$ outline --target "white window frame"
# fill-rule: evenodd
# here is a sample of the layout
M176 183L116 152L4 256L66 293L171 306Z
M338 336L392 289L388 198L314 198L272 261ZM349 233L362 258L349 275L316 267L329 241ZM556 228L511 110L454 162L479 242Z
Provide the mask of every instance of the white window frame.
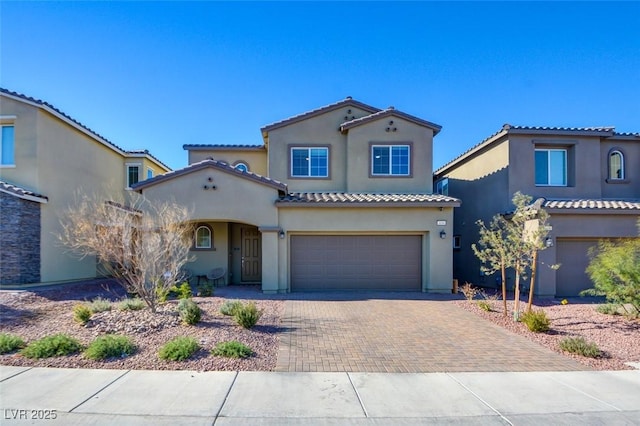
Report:
M325 179L329 177L330 169L330 154L329 147L325 146L291 146L289 152L290 168L289 172L291 178L312 179ZM326 154L326 160L327 164L326 169L326 174L322 175L312 175L311 172L312 168L311 155L311 150L323 150ZM293 164L294 156L293 154L294 150L306 150L307 152L308 167L307 168L307 174L305 175L294 174L294 169Z
M197 249L211 249L213 245L213 232L211 228L209 226L205 225L199 225L196 229L194 235L194 248ZM199 245L198 233L202 228L208 232L208 245Z
M142 163L125 163L125 183L126 183L125 187L126 189L130 189L131 188L131 184L129 180L129 171L131 167L137 167L138 169L138 183L142 180L140 174L141 176L142 167Z
M250 169L247 163L242 161L238 161L233 167L241 171L248 172L250 171ZM244 170L243 170L239 167L244 167Z
M370 164L371 176L375 176L377 177L382 176L407 177L412 175L411 164L411 145L407 144L372 144L370 150ZM389 173L375 173L374 168L374 148L387 148L389 151ZM393 173L393 165L392 148L407 148L407 173Z
M15 125L12 120L15 120L15 116L0 116L2 123L0 126L0 168L16 168L15 150L16 146L15 139ZM2 129L5 127L13 127L13 133L12 148L13 156L12 161L5 163L5 160L2 156L2 148L5 142L2 138Z
M614 149L609 152L607 160L608 162L608 176L609 180L621 181L625 179L625 158L623 152L618 149ZM620 177L613 176L613 172L612 168L611 159L614 154L618 154L620 157L620 170L621 174Z
M445 195L448 196L449 194L449 190L448 192L449 186L449 178L447 177L448 178L443 178L437 181L436 184L436 193L441 195ZM446 191L442 191L444 187L446 187Z
M150 167L147 167L146 179L150 179L154 177L156 174L155 170Z
M541 183L535 182L536 167L535 158L534 159L534 182L535 186L542 187L568 187L568 150L565 148L536 148L534 152L547 152L547 178L546 183ZM551 152L564 152L564 184L551 184L552 171L551 162Z

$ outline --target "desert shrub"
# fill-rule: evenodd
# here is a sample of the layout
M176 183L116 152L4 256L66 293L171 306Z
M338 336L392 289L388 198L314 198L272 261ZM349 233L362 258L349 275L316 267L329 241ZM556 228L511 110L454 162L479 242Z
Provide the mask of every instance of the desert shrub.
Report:
M158 286L155 291L156 295L157 301L162 304L166 303L167 300L171 291L171 288L167 288L160 286Z
M199 348L197 341L191 337L176 337L162 346L158 353L159 358L163 360L180 361L187 359L193 355Z
M24 341L19 336L11 334L5 333L0 333L0 354L8 353L24 347Z
M620 306L618 304L610 303L606 303L604 304L600 304L596 309L597 312L608 315L618 315L620 314L618 310Z
M189 283L188 282L184 282L178 287L179 286L174 286L173 290L176 294L179 299L188 299L192 297L193 295L191 287Z
M491 304L488 301L484 300L480 300L476 302L478 307L483 310L489 312L493 311L492 310Z
M476 287L474 287L471 283L467 282L464 283L466 284L461 285L458 290L459 292L463 293L463 294L468 301L472 301L479 293L480 291L481 290Z
M232 301L228 300L224 302L220 308L220 312L224 315L230 316L234 316L238 309L242 309L243 305L239 300L234 300Z
M131 311L144 309L146 305L142 299L135 297L137 298L127 298L122 300L118 305L119 310L124 311L131 310Z
M92 311L90 307L84 304L77 304L73 306L73 317L75 321L83 325L88 322L92 315Z
M28 358L44 358L68 355L78 352L82 349L80 342L70 336L63 334L55 334L57 335L48 336L33 342L21 351L22 355Z
M262 315L262 311L258 310L254 302L251 302L247 304L236 310L234 314L234 319L237 323L243 327L248 329L253 327L258 321Z
M596 358L602 355L601 351L596 344L592 342L588 342L582 337L569 337L560 341L559 345L561 350L568 352L578 354L582 356L587 357Z
M545 332L549 330L550 322L546 314L543 310L531 310L523 313L519 320L526 325L530 331L538 333Z
M198 285L198 295L204 297L209 297L213 295L214 291L213 283L212 283L207 280L201 284Z
M84 354L87 358L95 360L117 357L121 358L133 354L135 351L135 346L130 337L118 335L106 335L98 337L89 345Z
M215 356L221 356L235 358L245 358L251 356L253 352L252 349L238 341L229 341L223 342L217 344L215 348L210 353Z
M189 299L181 299L178 305L178 310L180 317L184 323L189 325L193 325L199 322L201 318L202 312L200 308L193 300Z
M99 297L91 301L89 307L90 308L92 313L97 313L106 311L110 311L112 308L112 303L110 300Z

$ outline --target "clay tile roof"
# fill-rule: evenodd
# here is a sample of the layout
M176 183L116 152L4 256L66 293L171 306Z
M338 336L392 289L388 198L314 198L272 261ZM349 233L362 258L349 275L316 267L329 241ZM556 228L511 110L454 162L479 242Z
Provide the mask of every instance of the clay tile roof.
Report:
M611 133L615 131L615 127L611 126L581 127L564 127L542 126L522 126L506 124L503 127L503 129L508 130L528 130L537 131L557 131L562 132L566 131L575 132L596 132Z
M230 165L226 162L212 159L208 159L192 164L184 168L156 176L150 179L144 180L132 185L131 189L138 191L162 182L173 179L192 172L208 168L213 168L247 179L266 185L285 192L287 191L287 185L274 179L269 178L249 171L242 171Z
M343 100L309 111L269 124L262 127L261 130L263 134L271 130L275 129L318 115L340 108L348 106L352 106L366 111L370 113L374 113L380 111L380 109L371 106L354 100L349 96Z
M280 198L277 202L279 204L309 204L313 205L324 204L377 205L402 204L408 204L425 205L423 204L450 205L455 208L460 205L460 200L450 197L437 194L405 194L385 193L381 194L375 193L358 193L336 192L292 192Z
M586 210L595 209L630 210L640 210L640 200L618 200L596 199L546 199L543 204L543 208L554 209L582 209Z
M397 110L393 106L386 109L376 112L372 114L341 123L340 130L344 131L357 126L380 119L391 116L399 117L419 125L433 129L435 136L442 128L442 126L419 118Z
M42 203L48 203L48 197L25 189L3 181L0 181L0 191L19 198Z
M264 144L257 145L253 144L184 144L183 147L184 150L202 151L211 150L264 150L265 148Z
M42 108L60 116L65 120L77 126L102 143L119 152L126 154L145 154L152 158L158 163L170 171L171 168L166 165L146 150L141 150L127 151L104 137L79 121L73 118L51 104L42 100L27 96L23 94L9 90L4 88L0 88L0 93L8 95L39 106Z

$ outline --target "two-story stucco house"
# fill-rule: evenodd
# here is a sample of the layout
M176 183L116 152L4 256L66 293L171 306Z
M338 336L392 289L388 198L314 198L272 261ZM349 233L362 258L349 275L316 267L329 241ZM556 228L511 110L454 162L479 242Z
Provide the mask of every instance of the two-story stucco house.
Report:
M146 151L128 151L122 149L48 103L0 88L0 124L1 128L0 153L0 284L48 283L97 277L96 258L79 259L68 254L58 242L56 234L60 232L60 217L73 203L76 192L109 191L123 195L128 187L144 179L170 171L168 167Z
M272 293L305 290L372 289L450 292L452 279L452 261L451 244L453 208L460 205L459 199L432 193L432 138L442 129L438 125L391 108L382 110L347 98L336 103L262 127L263 143L255 146L185 145L189 160L188 167L140 182L131 188L151 200L172 200L190 207L196 231L192 247L197 260L189 266L195 275L203 275L213 268L225 268L227 284L261 283L263 291Z
M542 206L550 215L549 247L540 253L536 289L540 296L575 296L582 290L594 286L584 271L589 262L588 249L596 244L599 239L630 237L637 236L636 222L640 214L640 134L618 133L612 128L563 128L506 126L434 172L435 191L462 199L462 207L456 210L454 225L454 278L485 286L494 286L496 277L484 277L470 246L479 239L476 220L481 219L488 223L493 215L510 211L512 195L517 191L542 199ZM543 265L561 264L557 271Z

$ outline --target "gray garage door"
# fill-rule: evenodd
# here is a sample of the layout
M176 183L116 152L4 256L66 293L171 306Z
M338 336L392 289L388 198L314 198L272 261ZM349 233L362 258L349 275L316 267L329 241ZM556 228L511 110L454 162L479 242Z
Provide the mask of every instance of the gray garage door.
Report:
M556 296L561 297L578 296L580 291L594 286L585 271L589 263L588 251L590 247L598 245L596 240L569 240L557 239L557 252L556 256L557 260L561 265L556 274Z
M308 290L405 290L420 291L422 270L421 266L422 250L422 236L394 235L357 236L349 235L293 235L291 239L291 253L290 257L291 273L291 287L293 291Z

